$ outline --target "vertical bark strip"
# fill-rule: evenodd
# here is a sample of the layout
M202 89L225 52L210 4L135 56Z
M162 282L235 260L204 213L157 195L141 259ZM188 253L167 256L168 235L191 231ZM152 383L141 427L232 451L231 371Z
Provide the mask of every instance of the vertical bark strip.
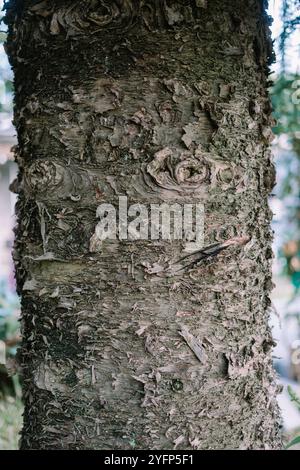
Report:
M15 155L19 166L15 261L19 292L22 296L22 324L24 337L20 355L24 377L25 418L22 439L22 449L268 449L279 447L277 393L271 362L272 337L268 325L271 282L270 266L272 255L268 197L275 177L268 144L271 138L269 100L266 92L268 67L271 55L268 21L262 0L241 0L111 0L10 0L7 5L8 38L7 49L15 74L15 123L19 137ZM176 275L159 276L153 266L173 263L184 255L184 242L113 240L98 244L93 236L97 223L96 210L100 203L118 204L118 195L128 196L129 203L200 202L205 204L205 245L238 237L248 243L236 244Z

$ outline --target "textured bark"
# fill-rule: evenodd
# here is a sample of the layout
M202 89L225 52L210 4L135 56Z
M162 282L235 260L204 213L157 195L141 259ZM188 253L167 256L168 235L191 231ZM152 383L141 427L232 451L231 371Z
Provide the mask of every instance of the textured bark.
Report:
M22 436L22 449L264 449L280 447L277 389L271 362L272 339L268 325L271 282L270 266L272 255L268 197L275 178L268 145L271 138L269 101L266 90L271 50L267 17L261 0L177 0L54 1L10 0L8 7L9 38L6 46L15 74L15 120L19 142L15 155L19 166L17 212L19 221L15 249L18 289L22 296L22 321L24 338L20 354L24 377L25 420ZM155 267L171 264L185 254L183 241L119 241L95 243L96 209L103 202L118 204L118 195L128 195L129 203L196 202L205 203L205 245L237 238L245 243L228 244L228 248L186 270L165 275Z

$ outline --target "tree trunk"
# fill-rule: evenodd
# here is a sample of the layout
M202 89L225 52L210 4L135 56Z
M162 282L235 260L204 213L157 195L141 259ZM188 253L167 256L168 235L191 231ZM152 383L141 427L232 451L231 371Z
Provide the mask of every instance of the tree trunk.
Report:
M19 142L15 155L19 166L17 215L18 221L14 254L19 292L22 296L23 341L20 356L24 379L25 414L21 448L26 449L259 449L279 448L280 444L277 392L271 360L272 340L268 324L272 253L268 197L275 179L268 145L271 138L269 101L266 89L271 51L267 17L261 0L113 0L45 0L11 0L6 8L9 27L7 49L15 74L15 120ZM118 207L120 196L128 196L128 204L202 203L205 211L205 246L216 244L210 251L196 250L197 261L189 264L185 240L125 240L120 236L100 242L97 236L97 209L103 202Z

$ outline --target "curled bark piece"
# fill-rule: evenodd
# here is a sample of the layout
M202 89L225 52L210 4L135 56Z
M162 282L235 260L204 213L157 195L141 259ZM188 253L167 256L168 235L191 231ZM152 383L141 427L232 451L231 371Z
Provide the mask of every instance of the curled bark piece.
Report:
M181 258L165 267L159 266L156 262L153 267L147 269L148 274L155 274L158 276L169 277L177 275L181 275L197 266L206 259L217 256L221 252L231 246L242 246L246 244L250 241L250 237L246 236L241 237L235 237L228 240L222 243L216 243L203 248Z
M193 352L199 361L204 364L207 360L207 356L202 345L198 339L189 332L186 326L182 325L181 327L181 331L179 331L179 333L184 339L189 347Z

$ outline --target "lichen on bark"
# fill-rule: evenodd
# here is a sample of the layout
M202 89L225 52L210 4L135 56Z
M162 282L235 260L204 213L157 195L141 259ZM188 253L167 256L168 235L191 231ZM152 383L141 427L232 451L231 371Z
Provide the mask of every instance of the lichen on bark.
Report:
M277 387L271 362L272 337L268 324L271 282L271 239L268 197L274 182L273 166L269 149L271 117L267 86L268 65L271 55L268 21L262 0L201 1L197 0L42 1L12 0L7 4L8 39L6 47L15 73L15 123L19 137L15 156L19 166L16 240L14 254L19 292L22 296L23 342L19 357L23 370L25 410L22 449L267 449L280 447L279 416L276 400ZM96 213L99 203L117 204L118 195L126 195L131 203L198 202L205 204L205 238L207 246L233 239L247 240L247 244L237 244L176 276L152 276L144 266L173 262L183 257L182 241L105 241L99 250L90 248L97 221Z

